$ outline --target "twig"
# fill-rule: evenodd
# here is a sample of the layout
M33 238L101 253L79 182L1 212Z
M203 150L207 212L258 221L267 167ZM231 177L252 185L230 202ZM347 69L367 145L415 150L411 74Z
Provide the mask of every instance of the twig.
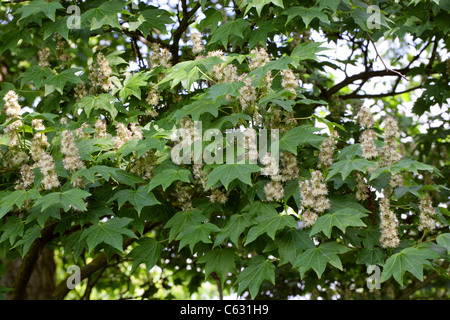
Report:
M383 59L379 53L374 42L372 38L368 32L366 32L367 35L375 50L377 57L379 57L381 61L385 68L385 70L393 72L397 74L406 80L408 80L403 74L395 70L388 68Z

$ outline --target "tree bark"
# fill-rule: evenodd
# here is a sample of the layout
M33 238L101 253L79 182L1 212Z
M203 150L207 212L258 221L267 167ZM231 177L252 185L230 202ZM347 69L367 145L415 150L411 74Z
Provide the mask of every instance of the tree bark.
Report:
M56 267L52 250L48 248L43 247L35 264L29 280L26 287L23 299L26 300L49 300L56 286ZM8 262L3 260L6 265L6 272L0 280L0 285L10 288L14 288L14 284L23 261L20 257ZM13 291L11 291L5 295L7 300L12 300Z

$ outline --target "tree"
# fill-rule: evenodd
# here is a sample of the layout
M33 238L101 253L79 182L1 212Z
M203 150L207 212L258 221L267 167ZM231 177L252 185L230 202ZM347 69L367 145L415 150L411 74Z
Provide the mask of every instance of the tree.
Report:
M448 298L450 238L448 227L449 126L448 109L450 67L448 25L450 7L447 1L431 0L360 1L356 0L316 1L281 0L195 1L182 0L175 5L161 1L31 1L2 1L0 34L1 70L0 107L0 222L1 290L7 298L108 299L163 299L216 296L234 293L249 299L284 299L300 295L312 298L373 299ZM49 261L46 279L53 291L45 297L27 294L40 257ZM68 287L75 277L67 270L77 270L80 282ZM214 290L203 286L213 282Z

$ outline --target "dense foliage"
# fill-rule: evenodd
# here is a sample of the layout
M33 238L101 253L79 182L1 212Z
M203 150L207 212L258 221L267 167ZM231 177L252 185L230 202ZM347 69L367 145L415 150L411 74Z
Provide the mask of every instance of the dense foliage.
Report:
M52 252L58 283L51 296L57 299L160 299L210 297L234 293L248 299L285 299L289 297L364 299L448 298L450 239L449 226L449 121L447 100L449 96L449 2L441 0L401 0L391 1L326 0L146 1L59 1L34 0L30 1L2 1L0 13L0 176L0 275L7 276L8 265L13 259L22 258L12 286L0 286L0 291L17 300L26 297L26 289L43 248ZM69 290L70 266L79 266L81 283ZM365 282L377 265L380 271L379 288L373 288Z

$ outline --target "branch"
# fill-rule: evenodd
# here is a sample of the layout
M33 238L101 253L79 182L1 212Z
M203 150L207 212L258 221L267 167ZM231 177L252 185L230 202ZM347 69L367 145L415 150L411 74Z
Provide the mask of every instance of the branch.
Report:
M366 99L364 98L373 99L380 98L398 95L406 93L417 90L422 88L422 86L415 86L417 87L410 88L403 91L397 92L390 92L378 94L372 94L358 95L355 93L359 90L355 90L353 93L346 95L342 95L338 97L341 99L345 99L343 100L350 99Z
M80 281L81 281L87 278L97 271L108 265L108 262L105 253L102 253L93 260L88 264L81 268L80 273ZM57 300L63 300L66 295L68 294L69 290L67 286L67 281L68 277L61 281L57 286L52 296L52 299ZM144 229L143 235L149 231L160 224L159 222L157 223L148 223ZM125 239L123 242L123 248L125 249L137 240L133 238L131 239Z
M377 56L381 61L383 65L385 68L385 70L394 72L395 73L400 76L406 80L409 80L400 72L396 71L389 68L388 68L378 51L374 42L372 38L368 32L366 32L367 35L375 50Z
M28 251L23 260L21 264L17 275L14 281L14 288L12 294L12 300L24 300L27 286L29 280L33 271L35 265L39 257L41 249L43 248L46 243L55 238L54 229L56 225L52 224L52 225L46 227L42 230L42 234L41 238L35 240Z

